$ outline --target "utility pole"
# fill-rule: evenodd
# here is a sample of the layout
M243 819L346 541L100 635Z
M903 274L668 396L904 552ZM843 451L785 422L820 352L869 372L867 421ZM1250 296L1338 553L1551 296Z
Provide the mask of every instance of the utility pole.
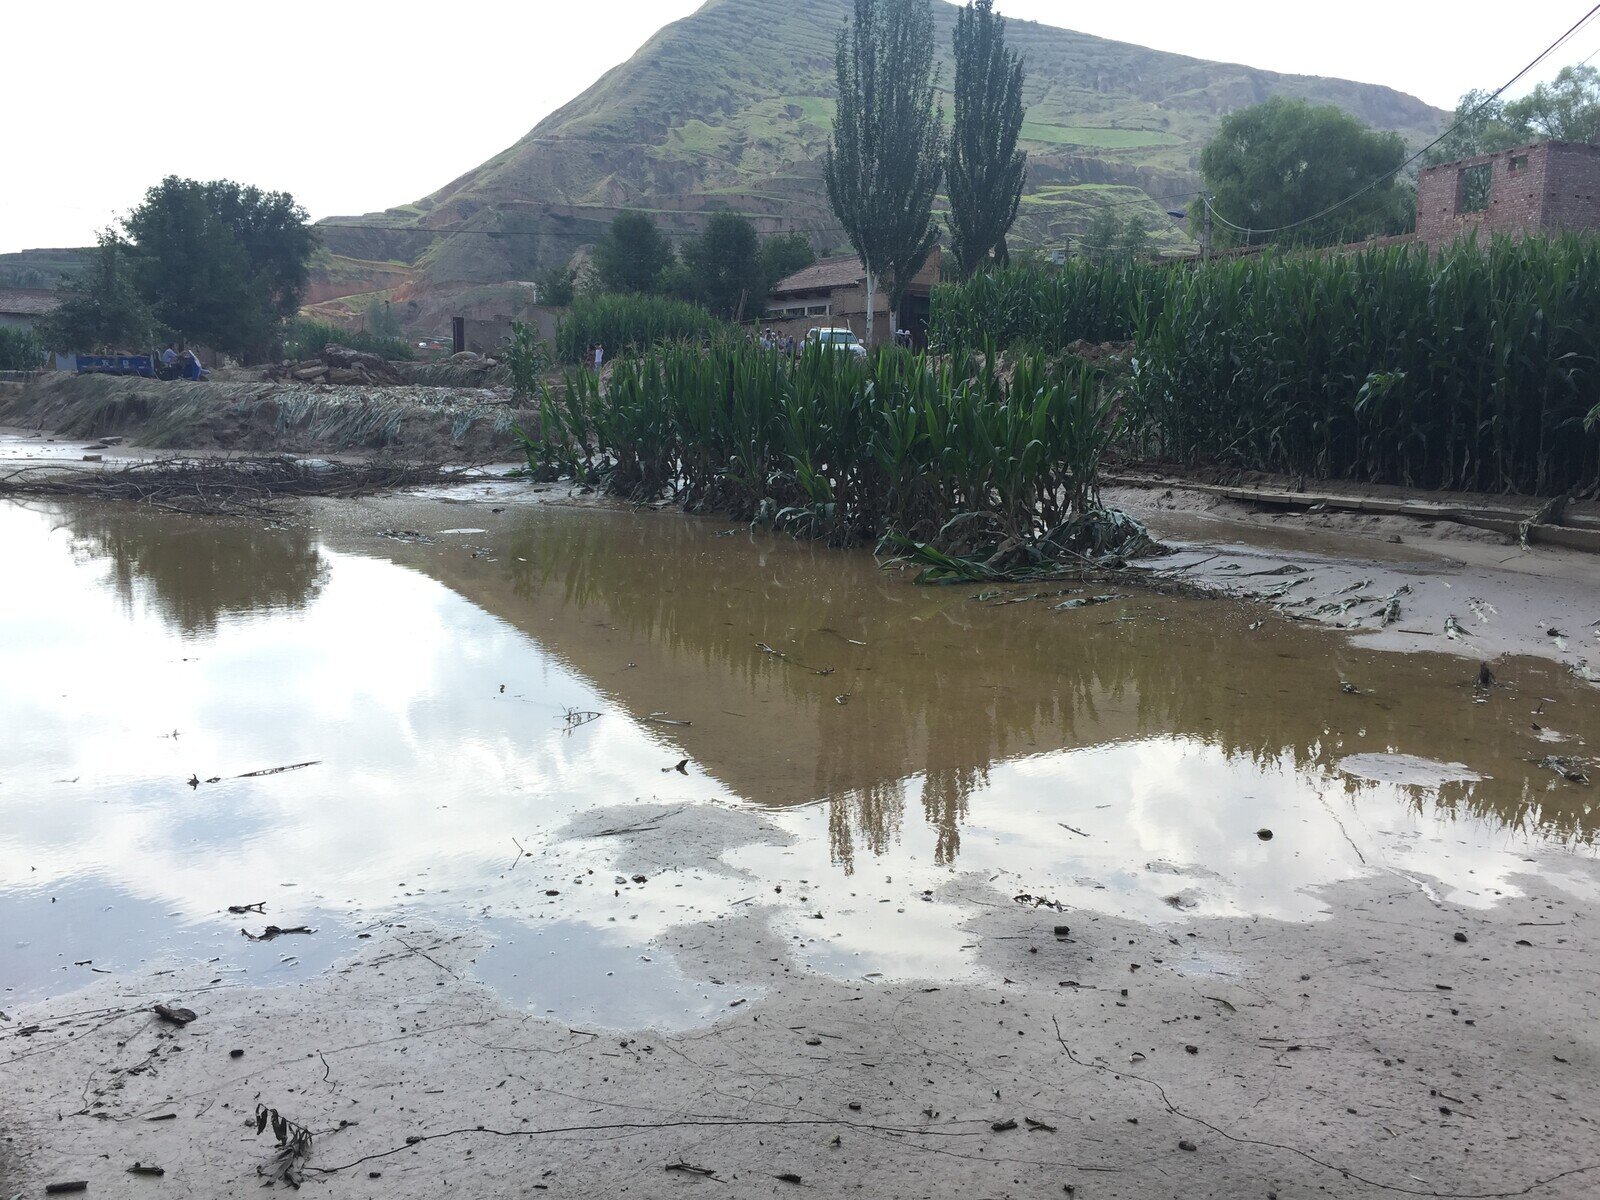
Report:
M1204 207L1204 218L1201 245L1201 257L1203 263L1209 262L1211 250L1213 230L1212 207L1212 193L1204 192L1201 197Z

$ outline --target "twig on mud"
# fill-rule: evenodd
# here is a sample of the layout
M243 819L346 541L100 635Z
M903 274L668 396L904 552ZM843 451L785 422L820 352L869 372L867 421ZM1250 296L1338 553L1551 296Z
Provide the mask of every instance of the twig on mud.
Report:
M248 772L234 777L241 779L268 776L304 768L315 765L320 765L322 760L311 761L264 769Z
M480 1126L458 1128L434 1134L408 1136L402 1145L370 1154L335 1167L309 1167L305 1169L321 1174L332 1175L371 1161L405 1151L425 1142L470 1134L512 1138L540 1137L574 1133L639 1132L644 1133L674 1128L733 1128L834 1127L842 1129L924 1137L951 1138L979 1137L990 1133L989 1125L979 1122L980 1129L956 1130L945 1127L881 1125L828 1118L708 1118L679 1119L656 1122L633 1122L557 1127L529 1130L503 1130Z
M280 927L273 925L268 925L260 936L252 934L246 929L241 928L241 933L252 941L270 941L280 936L292 934L312 934L316 931L308 926Z
M1066 1043L1057 1019L1052 1018L1057 1040L1068 1057L1076 1065L1154 1088L1168 1112L1175 1117L1198 1124L1233 1143L1280 1150L1294 1154L1322 1168L1340 1173L1344 1177L1384 1191L1443 1200L1506 1200L1527 1195L1535 1190L1560 1180L1600 1169L1600 1162L1568 1170L1536 1180L1521 1189L1497 1192L1455 1192L1416 1189L1381 1182L1364 1176L1351 1169L1325 1160L1295 1146L1236 1135L1204 1119L1181 1110L1171 1101L1162 1085L1158 1081L1118 1071L1108 1065L1079 1058Z
M636 832L644 832L656 829L660 822L685 810L689 805L683 805L667 812L648 818L644 821L634 825L606 829L587 836L596 837L616 836Z
M760 652L776 658L786 663L820 676L831 676L835 671L834 667L816 668L802 662L788 654L762 642L757 641L756 647Z

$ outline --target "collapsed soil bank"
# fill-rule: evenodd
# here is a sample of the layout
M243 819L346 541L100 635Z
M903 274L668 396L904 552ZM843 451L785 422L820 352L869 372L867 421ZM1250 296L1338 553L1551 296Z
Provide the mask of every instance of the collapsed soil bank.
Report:
M514 404L508 390L410 385L359 387L263 381L171 382L109 376L49 374L17 392L0 397L0 424L54 432L63 437L90 439L118 435L137 446L166 449L331 453L379 450L420 461L443 462L514 458L519 452L514 426L531 424L535 413Z

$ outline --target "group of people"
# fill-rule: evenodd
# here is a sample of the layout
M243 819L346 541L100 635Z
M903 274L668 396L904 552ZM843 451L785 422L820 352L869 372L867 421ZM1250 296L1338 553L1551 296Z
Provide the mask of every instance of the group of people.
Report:
M798 343L792 335L780 335L771 328L762 328L759 335L758 341L761 348L781 353L791 358L796 356L798 349Z
M169 342L160 354L159 362L158 377L164 379L182 378L197 381L205 379L207 374L195 352L186 346L180 346Z

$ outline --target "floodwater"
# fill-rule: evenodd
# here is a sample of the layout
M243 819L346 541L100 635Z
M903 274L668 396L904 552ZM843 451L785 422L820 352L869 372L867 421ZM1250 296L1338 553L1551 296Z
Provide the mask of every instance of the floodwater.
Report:
M1595 853L1590 791L1536 762L1600 739L1593 693L1538 661L1497 665L1504 686L1478 694L1475 664L1444 656L1380 654L1230 602L1128 594L1086 607L1056 607L1112 588L918 588L868 558L667 513L395 498L307 505L292 528L91 504L0 504L0 1002L66 994L102 972L148 976L177 961L214 961L218 982L271 984L320 972L378 924L441 923L486 939L478 976L529 1010L627 1028L700 1024L746 993L680 971L669 930L761 904L804 964L843 977L969 978L972 906L1022 896L1165 923L1224 913L1307 921L1327 915L1322 887L1371 872L1478 906ZM638 882L618 863L627 839L570 836L575 815L638 804L762 813L767 831ZM255 942L267 925L316 930Z

